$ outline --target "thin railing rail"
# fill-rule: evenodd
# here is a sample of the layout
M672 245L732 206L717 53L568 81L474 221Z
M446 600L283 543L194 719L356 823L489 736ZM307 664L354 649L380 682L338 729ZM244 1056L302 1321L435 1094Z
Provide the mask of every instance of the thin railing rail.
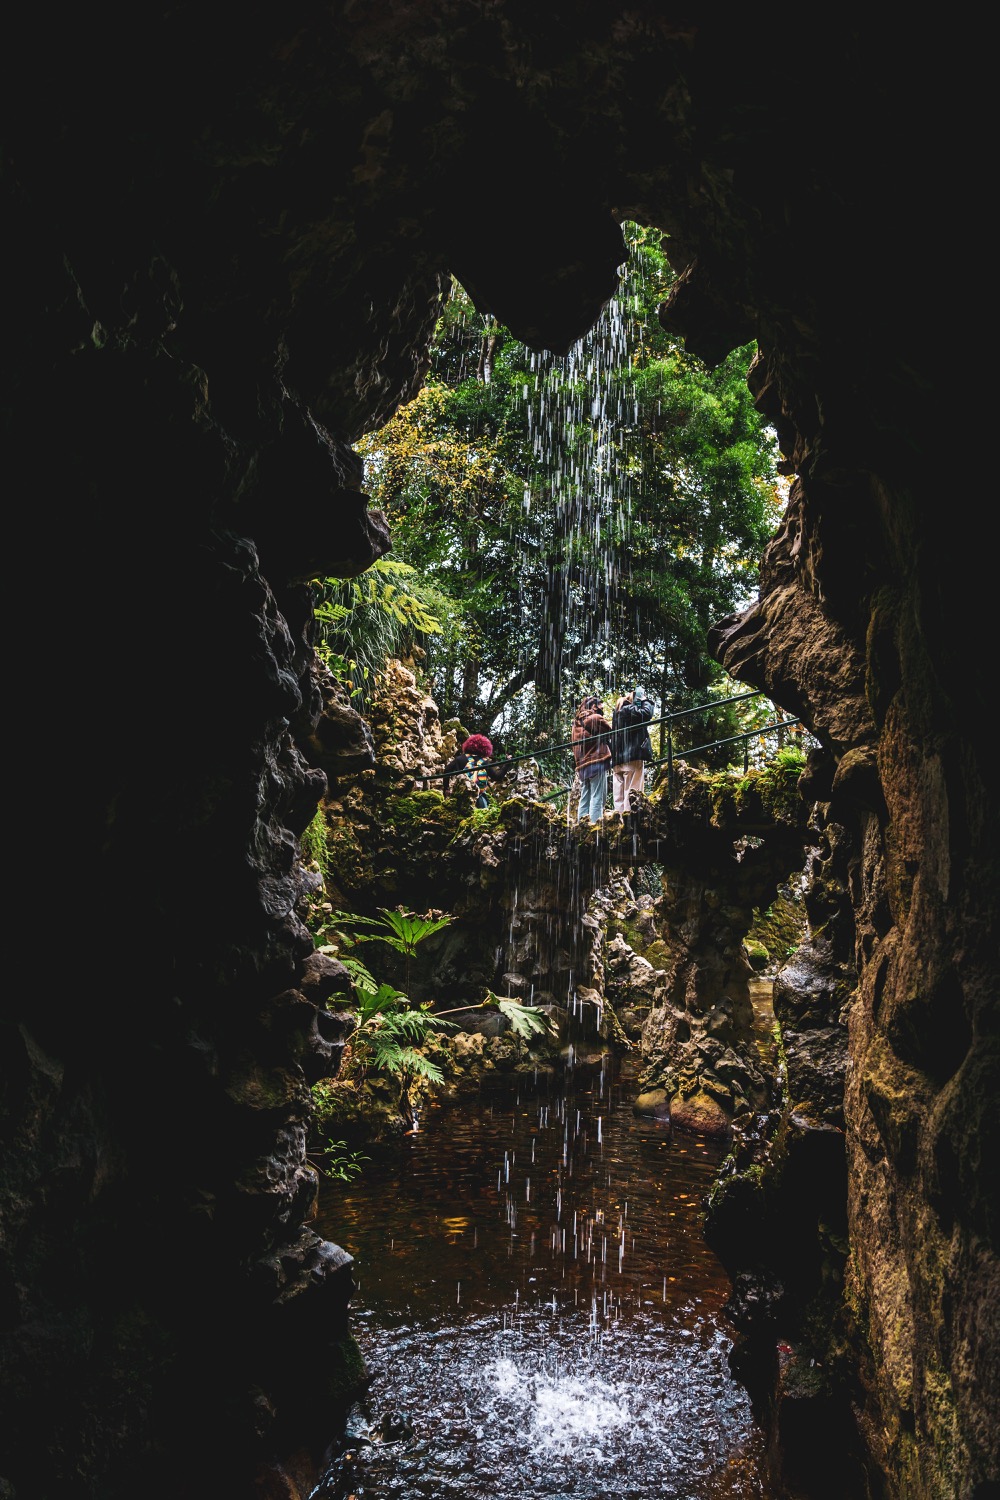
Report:
M721 699L712 700L702 705L670 713L649 721L643 727L650 729L666 724L669 728L674 721L718 707L745 700L765 696L759 689ZM598 735L588 737L581 742L572 740L551 746L540 746L517 756L500 758L493 764L498 768L514 765L529 759L537 759L573 749L574 744L587 743L602 737ZM454 779L456 772L421 774L417 779L425 786L433 781L446 778ZM755 734L762 731L751 731Z
M646 762L650 767L666 764L669 794L673 793L675 759L688 759L715 749L742 742L744 747L744 774L749 770L749 742L766 734L792 728L802 723L801 718L793 717L678 751L673 743L673 724L677 721L718 707L765 696L761 691L752 690L722 699L715 699L692 708L674 711L647 722L647 730L666 725L667 754ZM598 735L586 737L583 741L569 741L550 746L541 746L516 756L499 758L494 764L499 770L526 761L548 757L603 738ZM462 773L440 771L419 776L417 780L425 787L435 780L454 779ZM543 802L570 795L573 783L537 799Z
M687 747L671 756L657 757L646 762L647 767L668 764L668 779L671 795L673 788L673 765L676 760L687 760L701 753L742 741L744 745L744 774L749 770L749 746L751 741L769 733L800 725L802 721L798 718L789 718L732 736L709 742L699 746ZM536 800L547 801L563 796L568 796L572 790L572 783Z
M709 742L699 746L687 747L680 752L675 752L674 759L688 759L700 753L743 740L745 749L744 766L745 771L749 769L749 742L767 733L785 729L801 724L800 718L790 718L785 720L740 733L740 734ZM667 757L660 757L647 763L653 765L660 764L667 760Z

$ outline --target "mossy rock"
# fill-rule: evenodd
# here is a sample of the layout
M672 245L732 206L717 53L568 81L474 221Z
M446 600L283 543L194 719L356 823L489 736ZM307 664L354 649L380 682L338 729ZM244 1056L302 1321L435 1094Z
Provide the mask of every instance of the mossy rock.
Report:
M633 1102L633 1113L641 1117L665 1121L670 1119L670 1097L666 1089L658 1088L643 1092Z
M452 801L444 798L439 791L433 790L417 791L401 796L387 798L384 807L384 818L386 823L396 826L430 822L441 824L455 821Z
M386 1080L375 1077L360 1084L340 1079L323 1080L312 1087L314 1109L313 1134L317 1140L342 1140L349 1146L395 1138L410 1127L401 1112L397 1090Z
M691 1094L677 1093L670 1099L670 1117L673 1125L682 1129L720 1139L731 1137L732 1127L731 1117L719 1102L704 1087Z
M764 943L752 938L747 938L744 943L744 949L751 966L755 973L761 973L767 968L770 962L770 952Z
M663 940L658 938L647 947L634 950L657 970L668 970L673 960L673 956L669 947Z
M769 955L779 964L800 946L807 932L807 918L803 900L788 888L779 892L772 904L763 913L755 911L749 934L745 945L749 955L751 941L767 949Z

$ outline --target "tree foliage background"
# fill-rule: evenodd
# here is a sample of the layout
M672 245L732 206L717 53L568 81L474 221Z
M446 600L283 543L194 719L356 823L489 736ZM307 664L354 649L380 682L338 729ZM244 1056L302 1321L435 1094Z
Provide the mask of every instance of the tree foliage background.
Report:
M754 408L745 377L756 346L742 347L711 371L661 328L655 312L674 279L657 230L625 224L629 252L618 293L590 334L564 356L532 352L473 304L457 282L437 329L427 380L416 398L360 444L370 502L386 513L394 541L389 560L406 566L391 579L394 646L422 652L421 671L444 716L490 735L508 754L567 739L573 709L585 690L612 696L640 682L663 714L740 692L705 650L708 627L754 597L761 548L776 528L784 504L774 434ZM346 661L359 590L326 581L327 647ZM710 726L692 723L693 739L718 737L737 727L735 709L725 705ZM366 607L378 604L377 591L368 590Z

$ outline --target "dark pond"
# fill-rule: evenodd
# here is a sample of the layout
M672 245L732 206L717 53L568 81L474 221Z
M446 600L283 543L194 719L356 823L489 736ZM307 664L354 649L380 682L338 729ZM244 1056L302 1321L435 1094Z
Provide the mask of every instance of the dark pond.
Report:
M351 1415L352 1445L316 1494L372 1500L453 1496L468 1500L739 1500L767 1496L761 1437L726 1361L731 1339L722 1314L730 1283L702 1237L703 1202L723 1150L717 1143L633 1116L629 1092L603 1071L577 1072L558 1085L529 1079L423 1112L416 1135L370 1152L372 1159L356 1184L326 1186L318 1229L355 1256L354 1330L372 1377L367 1408ZM406 1425L385 1430L386 1416Z

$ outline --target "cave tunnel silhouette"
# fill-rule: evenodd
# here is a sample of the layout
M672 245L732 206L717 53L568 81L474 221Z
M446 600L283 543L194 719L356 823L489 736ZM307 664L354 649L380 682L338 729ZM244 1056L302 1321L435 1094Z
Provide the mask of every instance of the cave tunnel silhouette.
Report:
M756 339L751 390L779 437L792 497L762 561L759 600L712 633L718 661L806 724L827 753L815 789L843 824L857 963L845 1100L850 1250L843 1333L859 1425L883 1496L968 1500L998 1483L996 1208L997 803L985 658L990 557L955 494L955 366L978 277L927 266L928 227L977 239L963 177L977 91L960 86L974 41L881 18L721 16L650 4L530 8L510 0L269 7L209 17L185 2L140 17L115 6L58 20L23 10L10 23L4 154L7 225L5 426L11 549L20 576L9 649L31 860L11 873L29 958L5 999L0 1479L15 1500L304 1495L350 1381L347 1258L309 1228L316 1182L304 1159L308 1088L340 1044L323 1022L324 980L296 910L303 876L296 843L325 790L367 754L364 723L325 702L312 655L310 578L357 575L389 546L384 519L367 508L355 444L415 393L450 275L530 347L562 351L590 327L613 289L625 218L663 229L679 279L660 316L707 364Z

